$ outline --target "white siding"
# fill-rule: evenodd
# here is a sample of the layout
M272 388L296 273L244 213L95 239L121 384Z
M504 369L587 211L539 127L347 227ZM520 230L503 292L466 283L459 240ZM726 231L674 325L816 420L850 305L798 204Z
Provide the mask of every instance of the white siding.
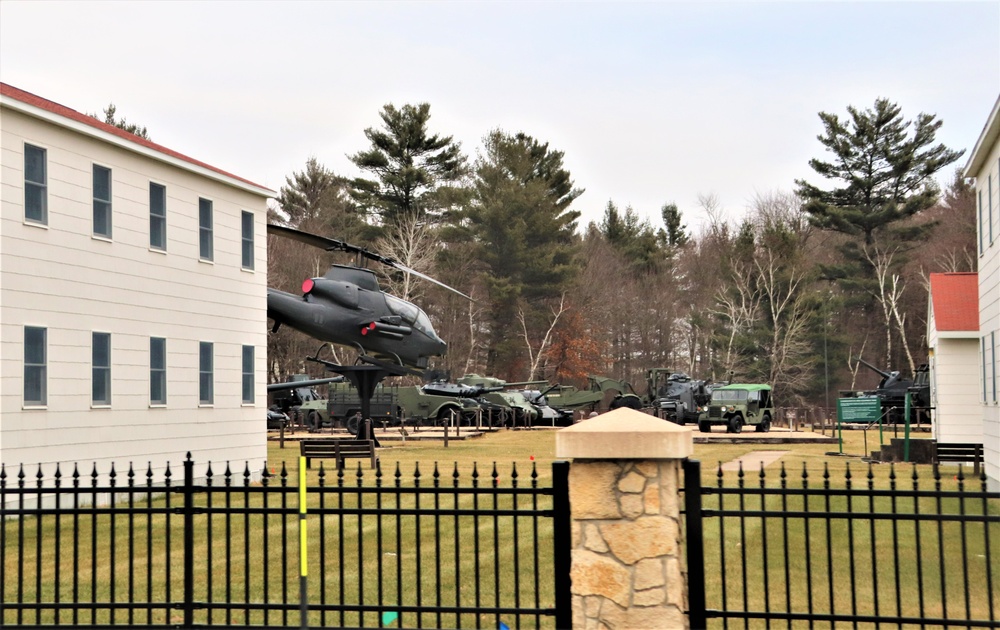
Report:
M159 469L178 465L189 450L197 462L249 461L253 470L261 469L266 455L266 199L260 195L118 147L4 107L0 112L0 337L0 461L7 465L43 463L48 475L56 462L81 462L105 472L113 461L119 471L130 462ZM48 402L46 410L22 409L24 325L48 328ZM48 149L48 227L30 225L23 222L23 146L25 142ZM112 408L91 409L91 332L112 333ZM91 169L95 162L112 169L113 239L92 238ZM167 406L149 408L149 339L150 335L167 339ZM149 182L167 187L167 252L149 249ZM215 344L215 403L211 408L198 406L198 342L207 340ZM198 261L198 197L214 200L214 264ZM241 405L241 346L254 345L256 362L256 404ZM241 270L241 211L255 214L255 271Z
M976 394L979 382L977 375L978 365L977 339L958 339L938 338L934 355L935 373L933 382L935 411L934 416L934 432L936 441L950 443L983 443L983 433L981 407L978 403Z
M979 283L980 325L978 346L979 386L975 399L980 402L983 426L985 466L991 491L1000 491L1000 403L994 395L994 388L1000 388L995 367L1000 350L995 346L1000 339L1000 131L1000 99L998 99L964 174L976 178L977 205L981 196L983 206L977 208L977 247L981 246L978 262ZM983 339L987 341L983 354Z

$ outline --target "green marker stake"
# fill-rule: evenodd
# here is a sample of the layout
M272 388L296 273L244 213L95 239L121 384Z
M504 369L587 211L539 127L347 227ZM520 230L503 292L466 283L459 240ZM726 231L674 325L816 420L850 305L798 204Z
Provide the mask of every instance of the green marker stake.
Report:
M390 624L394 622L398 617L398 612L392 611L384 611L381 616L382 625L385 626Z
M907 392L905 395L904 414L905 421L904 444L904 462L909 462L910 460L909 454L910 448L910 424L911 402L911 393Z

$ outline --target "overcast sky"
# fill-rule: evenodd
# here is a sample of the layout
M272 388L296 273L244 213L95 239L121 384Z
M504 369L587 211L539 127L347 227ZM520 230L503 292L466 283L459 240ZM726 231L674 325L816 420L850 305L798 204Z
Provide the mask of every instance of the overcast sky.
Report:
M0 80L85 113L99 112L111 101L128 120L145 125L154 141L275 190L311 156L341 175L358 175L346 156L366 148L363 129L381 124L377 113L384 104L431 103L431 132L454 136L472 158L489 130L523 131L565 153L565 164L584 193L575 203L585 222L599 220L609 199L657 220L663 203L677 202L689 227L701 226L698 195L715 194L732 218L740 216L756 193L793 190L796 177L820 183L806 162L821 156L819 110L846 115L846 106L870 107L879 96L898 102L908 119L927 111L945 122L937 138L953 149L971 150L1000 92L1000 2L585 2L69 2L0 0Z

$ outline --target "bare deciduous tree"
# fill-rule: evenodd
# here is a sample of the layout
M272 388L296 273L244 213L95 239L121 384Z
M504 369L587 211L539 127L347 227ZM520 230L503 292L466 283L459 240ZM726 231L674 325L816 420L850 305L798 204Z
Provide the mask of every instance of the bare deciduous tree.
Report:
M429 222L422 220L415 214L408 214L401 217L390 232L375 241L375 250L381 254L393 258L406 267L432 276L436 248L435 229ZM418 296L415 285L416 278L407 273L387 273L382 276L389 292L406 301L411 301Z
M525 343L529 359L529 371L526 381L534 379L551 343L553 332L560 318L567 309L566 302L566 295L564 292L560 297L558 307L552 306L550 310L552 317L536 351L531 341L523 306L518 306L517 317L521 326L522 336Z

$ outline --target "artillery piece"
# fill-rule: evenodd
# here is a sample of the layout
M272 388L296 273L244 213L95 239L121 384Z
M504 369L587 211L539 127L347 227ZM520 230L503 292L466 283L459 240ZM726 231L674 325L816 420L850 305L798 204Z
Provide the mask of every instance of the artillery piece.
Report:
M919 424L926 418L930 408L929 371L927 364L918 366L913 379L902 378L900 371L888 371L882 370L857 356L857 362L867 367L882 377L876 389L862 392L863 396L874 396L879 399L883 418L888 424L903 422L907 392L910 393L911 423Z

